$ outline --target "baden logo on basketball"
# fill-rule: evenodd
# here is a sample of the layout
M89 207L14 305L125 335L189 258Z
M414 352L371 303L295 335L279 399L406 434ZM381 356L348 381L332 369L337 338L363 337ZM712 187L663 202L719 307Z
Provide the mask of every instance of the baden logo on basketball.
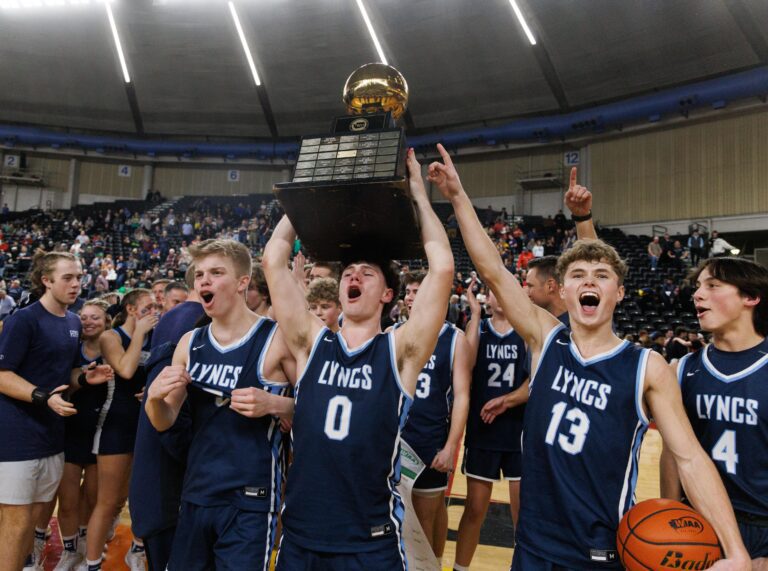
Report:
M369 125L369 121L365 118L357 118L350 123L350 130L356 132L363 131L367 129Z
M687 535L696 535L702 533L704 529L703 523L696 518L689 516L685 516L679 518L673 519L668 522L671 528L675 530L677 533Z
M703 559L685 559L683 553L671 550L669 550L659 564L659 568L669 568L691 570L702 570L709 569L718 559L709 558L709 553L705 553Z

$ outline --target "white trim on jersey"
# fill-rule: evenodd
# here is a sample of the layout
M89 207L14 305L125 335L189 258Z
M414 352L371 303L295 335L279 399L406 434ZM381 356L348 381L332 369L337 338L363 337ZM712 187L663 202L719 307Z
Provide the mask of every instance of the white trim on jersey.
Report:
M289 385L289 381L274 381L267 379L264 373L264 363L271 344L279 326L275 323L270 332L265 342L260 354L257 366L257 373L259 382L263 385L269 387L285 387Z
M618 514L617 525L626 511L630 509L635 502L635 492L639 462L640 449L647 427L642 421L638 421L633 435L632 442L627 463L623 485L618 507Z
M684 378L684 369L687 362L692 353L688 353L680 359L678 360L677 365L677 376L678 384L682 387L683 382Z
M515 331L513 327L510 327L509 331L503 334L496 331L493 326L491 318L487 318L483 321L485 321L488 327L488 331L496 336L501 339L503 339L509 336Z
M556 324L558 325L554 325L545 338L544 341L535 370L530 371L529 393L532 388L540 365L544 357L556 334L560 331L566 329L565 325L561 323Z
M98 455L99 451L101 436L103 431L103 427L114 399L115 385L116 381L114 379L107 382L107 395L105 400L99 413L91 452Z
M323 326L319 331L315 338L308 358L304 369L299 377L298 377L294 386L294 399L297 403L298 399L300 385L303 380L316 352L316 350L320 343L324 338L326 332L330 332L330 328Z
M645 424L649 424L649 420L644 410L643 403L643 398L647 365L650 355L650 349L643 349L640 358L638 365L636 377L635 404L638 419Z
M582 356L576 344L573 340L572 333L570 334L570 349L575 358L584 366L589 366L602 361L607 360L617 355L629 345L629 341L623 340L615 347L607 351L590 358L586 359Z
M375 335L358 347L354 349L349 349L346 341L343 336L341 331L338 331L336 334L340 341L341 348L347 356L351 357L355 356L365 350L374 340L378 334Z
M399 389L404 396L412 403L414 399L414 395L408 394L403 385L397 366L396 351L396 347L394 335L394 331L390 331L389 333L386 333L390 351L391 363L391 367ZM405 421L403 420L400 424L400 430L404 428Z
M207 336L213 347L221 353L227 353L240 347L247 343L260 327L264 321L264 317L260 317L245 334L243 337L231 344L226 346L220 344L215 338L212 332L212 324L207 325Z
M729 383L740 380L752 374L767 364L768 364L768 354L765 354L751 365L745 369L733 374L727 375L719 371L709 359L709 351L713 348L712 344L703 349L702 362L709 373L722 382Z

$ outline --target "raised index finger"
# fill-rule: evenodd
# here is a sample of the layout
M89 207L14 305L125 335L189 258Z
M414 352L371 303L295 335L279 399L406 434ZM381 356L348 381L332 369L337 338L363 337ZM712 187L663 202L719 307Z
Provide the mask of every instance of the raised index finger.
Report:
M570 180L569 189L573 189L577 184L577 167L573 166L571 170L570 175Z
M453 166L452 160L449 154L442 144L438 143L437 146L438 151L440 154L443 161L446 166Z

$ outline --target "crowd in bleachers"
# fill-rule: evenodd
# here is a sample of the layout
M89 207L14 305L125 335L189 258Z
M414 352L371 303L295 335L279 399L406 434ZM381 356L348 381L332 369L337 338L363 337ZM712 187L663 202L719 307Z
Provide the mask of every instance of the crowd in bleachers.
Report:
M4 213L0 229L0 320L15 308L29 303L27 277L33 253L37 248L72 252L83 262L82 299L88 299L114 291L122 293L137 287L149 287L158 279L181 280L191 260L188 249L191 244L213 237L231 238L247 245L257 261L283 211L270 195L254 195L234 197L186 197L173 201L165 201L155 192L145 201L123 201L49 212ZM692 287L684 278L688 267L711 254L731 253L733 247L714 232L708 241L696 228L687 236L628 236L616 229L600 229L600 236L617 249L630 264L625 301L615 310L616 333L666 354L666 346L674 339L693 340L693 348L701 339L691 299ZM524 284L529 260L543 256L558 255L572 246L576 239L575 229L561 211L550 217L516 216L489 207L477 211L508 270ZM449 319L461 326L467 318L466 290L473 269L452 214L446 204L436 204L435 209L447 227L456 263L456 275ZM423 264L419 260L403 261L403 270ZM399 311L404 310L401 304L393 309L392 319L397 320ZM487 293L480 279L480 300Z

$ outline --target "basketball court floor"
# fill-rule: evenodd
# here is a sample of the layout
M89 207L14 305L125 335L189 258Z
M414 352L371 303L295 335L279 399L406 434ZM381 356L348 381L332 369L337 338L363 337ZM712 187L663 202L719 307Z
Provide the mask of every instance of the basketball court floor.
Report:
M512 527L508 504L508 486L506 482L498 482L494 486L491 505L481 533L481 540L471 566L472 571L505 571L509 569L512 556ZM659 496L659 458L661 451L661 438L656 430L652 429L647 432L642 448L637 492L637 500L641 501ZM466 478L457 470L451 485L449 497L449 525L448 540L443 558L444 570L450 571L455 552L457 531L466 495ZM131 544L130 521L126 508L114 539L109 545L103 571L128 571L123 559ZM61 550L61 544L55 519L52 524L54 536L46 550L45 571L51 571L58 561Z

